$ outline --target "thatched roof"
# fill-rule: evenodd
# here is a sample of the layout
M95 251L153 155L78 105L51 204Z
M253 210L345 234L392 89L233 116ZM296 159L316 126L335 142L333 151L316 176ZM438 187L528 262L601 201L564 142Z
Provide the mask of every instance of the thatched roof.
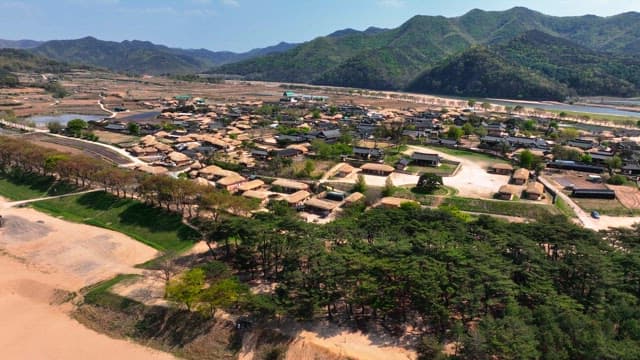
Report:
M395 169L391 166L385 164L371 163L367 163L359 167L363 170L367 171L384 172L393 172Z
M270 194L269 193L265 191L248 190L244 192L243 191L242 196L255 199L264 200L268 198Z
M310 194L309 192L304 190L301 190L288 196L284 199L290 204L296 204L303 201L311 196L311 192Z
M518 187L511 185L505 184L507 185L502 185L499 189L499 193L501 194L505 194L514 195L518 193L519 189Z
M513 170L513 166L509 164L503 163L496 163L492 165L491 164L490 168L496 170L507 170L511 171Z
M538 182L532 182L527 185L526 192L529 194L539 195L543 195L544 193L544 185Z
M402 204L407 203L416 203L415 201L403 198L389 197L385 197L380 200L380 204L384 206L393 207L400 207Z
M261 179L257 179L242 184L238 187L240 191L245 191L254 190L261 187L265 185L264 181L260 180Z
M175 152L175 151L168 154L168 158L172 161L178 163L178 162L182 162L191 161L191 159L186 155L179 152Z
M247 180L243 177L239 175L233 174L235 175L228 176L221 179L216 182L219 185L224 186L228 186L238 184L243 182Z
M518 179L525 180L529 179L530 171L524 168L519 168L514 172L513 177L514 179Z
M344 200L346 204L347 203L354 203L359 201L365 198L365 197L362 193L358 192L355 192L351 194Z
M339 203L323 200L315 198L312 198L305 202L305 207L311 207L323 210L331 211L337 207L338 207Z
M310 186L305 183L295 181L286 179L278 179L272 183L272 186L277 186L288 189L303 190L308 190Z

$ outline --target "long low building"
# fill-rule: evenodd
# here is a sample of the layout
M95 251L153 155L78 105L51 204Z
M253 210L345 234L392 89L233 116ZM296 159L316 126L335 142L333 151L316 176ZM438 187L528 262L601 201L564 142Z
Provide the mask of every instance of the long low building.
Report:
M608 199L612 200L616 198L615 191L608 189L585 189L577 188L572 191L572 197L583 198Z
M368 174L382 176L387 176L394 172L395 168L391 166L385 164L373 163L366 163L360 167L363 173Z

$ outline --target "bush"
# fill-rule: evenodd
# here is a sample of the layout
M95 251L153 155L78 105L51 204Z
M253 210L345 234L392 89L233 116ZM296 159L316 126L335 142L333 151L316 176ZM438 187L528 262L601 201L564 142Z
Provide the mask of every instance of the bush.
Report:
M626 177L622 175L616 174L609 178L607 182L612 185L624 185L627 181Z

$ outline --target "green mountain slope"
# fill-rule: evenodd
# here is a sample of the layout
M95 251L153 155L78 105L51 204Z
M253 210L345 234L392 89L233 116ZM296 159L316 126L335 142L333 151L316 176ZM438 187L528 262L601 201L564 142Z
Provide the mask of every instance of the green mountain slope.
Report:
M24 50L14 49L0 49L0 69L10 72L26 72L49 73L59 73L69 71L71 67L67 64L63 63L40 56L38 56Z
M589 96L606 94L613 96L634 96L640 94L640 60L630 56L594 51L566 40L533 29L504 44L484 48L475 48L448 59L419 76L408 88L413 91L466 96L493 97L504 97L524 99L563 100L568 96L580 95Z
M255 49L245 53L224 52L215 52L204 49L175 49L145 41L126 41L120 42L104 41L91 37L87 37L76 40L58 40L48 41L30 50L36 54L60 61L96 66L123 72L159 74L174 74L200 72L218 65L291 49L297 44L282 43L275 46L262 49Z
M290 51L226 65L213 70L215 72L243 75L251 79L298 82L380 89L403 89L423 72L449 57L477 45L493 46L506 43L518 36L529 31L536 30L581 44L593 51L606 51L622 54L640 54L640 14L632 12L610 17L585 16L577 17L553 17L520 7L504 11L491 11L473 10L461 17L449 18L429 16L417 16L395 29L366 33L354 31L342 31L339 36L321 37L301 45Z
M562 100L572 92L569 88L538 73L528 70L524 67L511 64L506 60L484 47L475 47L431 69L409 85L408 89L412 91L451 95L485 97L495 97L521 99L547 99Z

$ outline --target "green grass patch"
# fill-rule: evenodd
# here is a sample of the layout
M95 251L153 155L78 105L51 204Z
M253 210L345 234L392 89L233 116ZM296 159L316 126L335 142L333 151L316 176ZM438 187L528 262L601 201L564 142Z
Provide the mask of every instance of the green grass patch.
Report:
M445 163L441 163L441 165L437 167L419 166L409 166L407 170L412 173L420 175L427 173L431 173L439 175L444 177L452 175L455 170L456 170L457 166L452 164Z
M566 216L570 218L575 218L576 216L575 212L573 210L562 198L558 196L555 203L556 208L562 213Z
M115 285L125 280L132 279L137 277L140 275L128 274L120 274L113 278L87 287L81 290L84 294L84 301L89 304L106 307L113 309L124 309L138 302L128 299L119 295L115 294L110 291Z
M443 205L455 206L459 210L464 211L520 217L535 219L540 219L561 214L560 210L550 205L535 204L522 202L510 201L503 201L455 197L444 198Z
M11 174L0 174L0 196L16 201L33 199L43 197L67 194L77 190L76 187L65 182L60 182L51 176L45 176L33 174L19 173Z
M145 204L135 200L121 199L105 192L95 192L86 194L35 202L31 205L37 209L55 216L59 216L67 220L96 226L120 232L152 247L159 250L173 250L179 252L190 248L194 242L200 239L199 233L183 223L180 216Z
M453 156L470 159L479 160L487 162L496 163L509 163L508 161L498 157L483 153L475 152L470 150L464 149L459 148L455 149L447 147L443 147L430 145L430 147L423 147L427 150L431 148L431 149Z
M636 216L640 215L640 209L628 209L616 199L611 200L607 199L595 199L573 198L574 202L587 213L594 211L598 211L602 215L606 215L618 217L625 216Z

